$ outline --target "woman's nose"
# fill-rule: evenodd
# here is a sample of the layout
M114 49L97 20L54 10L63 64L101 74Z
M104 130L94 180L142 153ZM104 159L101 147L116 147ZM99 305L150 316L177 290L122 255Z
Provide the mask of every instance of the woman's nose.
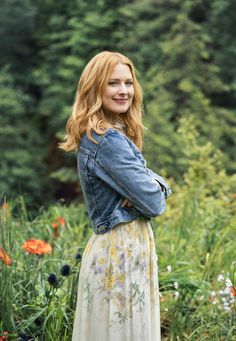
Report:
M125 83L121 83L119 89L119 93L127 93L128 91L127 87Z

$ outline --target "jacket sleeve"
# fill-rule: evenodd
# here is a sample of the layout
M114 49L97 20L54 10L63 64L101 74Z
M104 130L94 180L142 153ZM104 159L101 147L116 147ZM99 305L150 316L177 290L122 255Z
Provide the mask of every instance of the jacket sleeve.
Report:
M148 173L152 176L154 180L158 181L162 189L165 193L165 197L168 198L172 192L169 186L166 182L163 177L154 172L150 169L146 167L146 161L143 157L140 151L139 152L135 146L136 151L136 155L139 159L141 163L146 169Z
M164 212L166 205L165 201L166 197L165 187L161 186L159 181L156 178L156 174L147 168L140 160L122 133L112 131L103 137L98 148L95 166L95 171L96 175L133 204L134 207L147 217L152 217L160 215Z

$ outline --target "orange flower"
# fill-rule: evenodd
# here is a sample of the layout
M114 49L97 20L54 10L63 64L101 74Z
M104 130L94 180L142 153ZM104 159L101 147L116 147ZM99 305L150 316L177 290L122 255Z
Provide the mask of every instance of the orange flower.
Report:
M7 265L11 265L12 262L9 256L6 252L1 246L0 248L0 259Z
M31 239L24 242L23 246L22 244L22 249L32 254L42 255L43 254L47 254L51 253L52 249L52 248L49 244L42 240Z
M55 229L59 228L59 224L57 222L53 222L52 224L51 222L51 226Z
M8 340L8 332L6 331L5 331L2 333L5 334L0 336L0 341Z
M231 288L231 292L234 297L236 297L236 286L232 286Z
M64 226L66 222L64 218L62 217L58 217L57 220L62 226Z
M51 225L54 229L58 229L59 228L59 224L62 226L64 226L66 223L65 219L63 217L59 217L55 220L57 221L52 222Z

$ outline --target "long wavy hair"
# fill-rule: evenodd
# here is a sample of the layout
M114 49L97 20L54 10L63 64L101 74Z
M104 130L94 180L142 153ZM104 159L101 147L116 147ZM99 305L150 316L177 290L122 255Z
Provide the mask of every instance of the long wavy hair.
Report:
M68 120L66 126L66 134L64 138L64 142L59 143L59 148L65 151L76 151L80 143L82 133L86 131L87 136L96 143L91 134L93 129L98 134L104 134L105 130L112 127L114 128L122 126L125 133L135 144L141 150L142 146L144 127L142 123L142 103L143 99L141 87L137 80L133 63L125 56L116 52L103 51L92 58L83 70L81 77L79 81L72 109L72 114ZM132 103L127 112L116 116L115 120L111 120L102 108L102 95L112 73L114 68L119 63L128 65L132 73L134 90L134 95Z

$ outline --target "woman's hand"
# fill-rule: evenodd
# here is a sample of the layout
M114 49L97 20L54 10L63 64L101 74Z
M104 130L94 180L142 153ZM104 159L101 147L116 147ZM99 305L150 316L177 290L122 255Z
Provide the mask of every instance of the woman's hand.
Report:
M128 199L124 199L121 204L121 207L126 207L124 206L131 207L132 205L132 204Z

